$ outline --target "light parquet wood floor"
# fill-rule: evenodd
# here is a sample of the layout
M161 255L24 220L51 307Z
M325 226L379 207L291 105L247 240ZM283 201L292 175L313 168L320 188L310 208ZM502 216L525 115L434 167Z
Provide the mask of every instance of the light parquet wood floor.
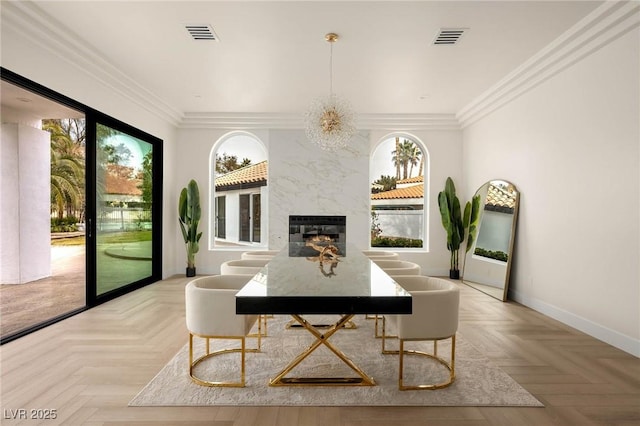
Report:
M545 404L545 408L493 407L280 407L127 407L128 402L174 355L187 341L184 313L184 277L175 277L149 286L0 347L2 424L85 425L201 425L229 426L250 425L284 426L295 425L325 426L438 425L640 425L640 360L626 353L515 303L502 303L461 284L461 304L460 333ZM18 420L9 418L20 409L56 410L56 420Z

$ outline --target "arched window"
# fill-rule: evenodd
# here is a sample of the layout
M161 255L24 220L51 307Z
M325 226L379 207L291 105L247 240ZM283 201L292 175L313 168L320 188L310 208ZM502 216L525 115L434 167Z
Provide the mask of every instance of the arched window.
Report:
M425 213L428 197L425 191L428 174L428 153L423 143L413 136L402 134L393 134L382 139L376 147L371 158L370 174L371 188L371 247L418 248L427 248L427 218Z
M210 243L212 247L253 246L264 246L268 244L267 234L266 201L268 185L267 172L268 168L266 148L259 138L249 132L232 132L221 137L214 145L211 158L212 192Z

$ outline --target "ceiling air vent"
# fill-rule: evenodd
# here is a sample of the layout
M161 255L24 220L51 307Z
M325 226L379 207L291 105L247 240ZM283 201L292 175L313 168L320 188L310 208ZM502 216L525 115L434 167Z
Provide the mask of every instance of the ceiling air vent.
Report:
M468 29L464 28L441 28L435 39L433 43L435 45L453 45L457 44L464 33Z
M185 27L188 31L191 36L196 40L206 40L217 41L218 38L213 29L210 25L202 24L204 25L185 25Z

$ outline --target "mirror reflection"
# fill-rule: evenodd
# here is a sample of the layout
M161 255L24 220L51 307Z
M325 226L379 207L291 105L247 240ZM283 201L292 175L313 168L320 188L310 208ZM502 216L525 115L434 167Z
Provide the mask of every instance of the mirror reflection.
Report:
M463 283L464 283L504 302L507 298L508 286L515 234L519 199L519 193L512 183L502 180L491 180L483 185L477 190L475 195L480 195L481 207L479 225L475 242L466 254L463 270Z

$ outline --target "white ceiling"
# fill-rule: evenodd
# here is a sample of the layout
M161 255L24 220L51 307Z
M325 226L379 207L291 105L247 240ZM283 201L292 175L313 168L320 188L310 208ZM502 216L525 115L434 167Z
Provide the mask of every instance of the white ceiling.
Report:
M564 1L441 1L332 2L322 1L247 2L241 1L38 1L34 2L51 26L83 42L85 48L98 55L141 86L182 114L198 112L267 113L299 113L305 111L313 97L329 94L329 63L330 45L323 39L326 32L337 32L341 38L333 47L333 90L349 99L357 113L384 114L455 114L598 7L602 2ZM453 46L436 46L432 44L439 28L462 27L468 29L458 44ZM211 24L220 41L197 41L192 39L185 28L185 24Z

